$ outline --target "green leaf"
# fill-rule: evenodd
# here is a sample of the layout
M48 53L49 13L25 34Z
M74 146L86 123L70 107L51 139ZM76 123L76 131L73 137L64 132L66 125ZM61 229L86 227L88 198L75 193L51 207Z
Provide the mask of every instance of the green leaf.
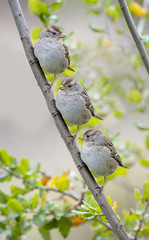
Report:
M39 228L39 232L41 233L43 239L46 240L50 240L51 239L50 234L51 233L47 230L46 230L44 226L43 226Z
M90 4L95 4L99 1L97 0L81 0L85 3Z
M69 218L63 217L62 216L58 223L59 230L61 234L64 238L67 237L68 234L72 226L72 222Z
M22 217L19 223L19 229L24 230L26 230L30 228L31 226L30 222L23 218Z
M2 222L0 222L0 233L2 233L6 228L6 224L5 224Z
M89 24L88 25L92 31L93 30L95 32L101 33L105 32L105 30L101 28L94 24L91 23Z
M146 135L145 139L145 143L148 150L149 148L149 135Z
M98 210L86 202L84 200L83 202L87 210L90 210L90 212L96 213L97 211Z
M141 166L142 165L146 167L149 167L149 160L148 160L144 158L140 159Z
M50 11L53 12L60 10L65 2L65 0L58 0L54 2L50 5Z
M11 197L8 195L4 193L0 190L0 203L7 203L8 201Z
M21 214L24 210L24 208L21 204L17 199L10 199L8 202L8 208L9 210L15 217Z
M142 99L142 98L138 90L134 88L131 88L129 91L129 93L127 97L127 99L129 102L136 103L140 102Z
M139 189L135 188L134 190L135 192L135 196L138 201L142 201L142 197L140 192Z
M122 118L124 116L123 112L117 109L116 108L113 112L114 116L118 118Z
M116 5L110 5L106 10L106 14L113 20L111 21L116 21L118 18L118 12L116 10Z
M29 8L31 13L37 15L37 16L41 16L43 14L47 16L51 15L50 14L48 9L48 5L45 3L43 3L37 0L29 0Z
M69 179L67 178L63 178L65 179L61 179L56 182L56 188L60 190L61 191L68 190L69 188Z
M56 218L52 218L54 219L47 221L44 225L44 226L46 230L50 230L58 227L58 220Z
M112 205L112 200L110 196L107 196L106 198L110 205Z
M12 156L11 156L7 153L5 149L1 149L0 152L0 161L2 165L11 166L12 162Z
M13 174L9 173L5 176L0 178L0 182L10 181L12 177L12 175Z
M41 227L45 219L46 213L45 211L41 209L41 210L38 211L37 214L34 215L33 220L34 224L38 226L39 227Z
M135 125L138 129L143 130L149 130L149 126L144 124L140 122L136 122Z
M20 166L19 166L21 171L23 175L24 176L29 169L30 166L28 160L26 158L22 158L21 161Z
M19 194L23 194L29 191L27 190L29 189L22 189L13 185L11 185L10 189L13 195L13 197L15 197Z
M149 201L149 182L145 182L143 185L144 193L143 199L146 201Z
M29 204L30 209L32 209L32 210L36 208L38 203L38 193L34 194L36 195L30 197Z

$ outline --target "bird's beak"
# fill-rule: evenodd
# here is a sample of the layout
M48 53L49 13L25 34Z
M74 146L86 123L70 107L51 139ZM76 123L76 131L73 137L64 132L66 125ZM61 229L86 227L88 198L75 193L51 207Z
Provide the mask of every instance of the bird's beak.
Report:
M79 139L83 141L84 140L84 136L82 136L77 139Z
M58 88L61 90L65 90L66 88L66 87L62 85Z
M59 38L63 38L67 36L63 34L59 34Z

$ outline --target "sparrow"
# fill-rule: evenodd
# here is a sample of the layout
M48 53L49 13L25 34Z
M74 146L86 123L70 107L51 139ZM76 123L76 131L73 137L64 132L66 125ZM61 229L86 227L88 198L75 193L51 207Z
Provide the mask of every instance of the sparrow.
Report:
M72 78L67 78L62 81L60 88L60 89L56 97L56 106L59 111L66 120L66 121L72 125L76 125L77 129L73 139L76 137L80 125L84 125L85 124L90 120L92 116L101 120L102 120L102 118L96 115L95 112L94 108L86 91L81 85L82 84L78 83L76 79Z
M36 57L41 65L45 70L47 73L54 74L54 78L50 86L51 88L55 80L57 74L64 72L67 68L68 69L72 71L76 71L70 67L70 57L69 52L67 46L63 43L62 39L67 36L65 36L57 25L52 25L47 27L40 33L39 38L35 44L34 49L34 53Z
M93 173L98 176L103 176L104 178L103 185L99 188L103 189L104 184L106 176L108 176L114 173L117 168L117 166L122 166L120 167L128 168L127 166L123 165L122 161L113 144L104 133L103 133L97 129L89 129L79 139L83 140L83 144L81 150L81 158L82 160Z

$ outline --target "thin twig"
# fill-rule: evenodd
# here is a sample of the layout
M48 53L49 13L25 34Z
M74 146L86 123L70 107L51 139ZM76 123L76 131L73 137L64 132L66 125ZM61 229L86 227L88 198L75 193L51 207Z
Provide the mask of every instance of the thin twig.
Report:
M69 191L61 191L58 189L50 187L42 186L47 191L51 191L59 193L62 195L67 196L71 198L72 198L77 201L81 201L82 197L82 196L80 197L77 193L70 189ZM10 169L8 167L2 166L0 168L1 169L6 172L9 173L15 177L19 179L23 180L23 177L22 176L15 173ZM32 188L31 191L35 189L41 189L41 186L36 186ZM27 179L26 183L30 183L29 179L28 181ZM28 193L27 191L26 193Z
M8 0L15 22L19 32L20 36L27 58L35 77L38 84L46 100L47 104L49 110L52 115L59 132L71 154L73 159L89 189L102 210L106 218L110 224L117 236L121 240L130 240L123 226L115 214L107 200L103 192L99 192L99 188L97 183L87 167L78 168L82 163L80 156L80 152L78 147L75 141L69 143L70 139L70 132L65 122L60 114L54 115L57 110L55 105L55 101L53 91L50 89L47 90L46 84L48 83L42 70L39 64L35 59L34 53L33 51L33 47L30 36L23 14L21 7L18 0Z
M112 230L113 232L113 230L110 225L109 223L104 222L99 218L97 218L98 222L99 222L103 225L109 230Z
M138 49L140 56L141 57L145 67L149 75L149 59L145 48L141 38L138 32L137 31L136 27L133 20L128 8L127 4L125 0L118 0L119 4L125 19L132 36L136 44L136 46Z
M146 206L145 210L141 219L140 220L138 228L135 232L135 235L134 240L137 240L138 238L139 231L141 230L142 225L144 221L144 219L149 207L149 201Z

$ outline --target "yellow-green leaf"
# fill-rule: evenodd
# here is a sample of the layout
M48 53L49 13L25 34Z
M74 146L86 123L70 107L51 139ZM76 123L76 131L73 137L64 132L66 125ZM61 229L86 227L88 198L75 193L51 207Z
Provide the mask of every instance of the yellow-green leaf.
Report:
M145 143L148 150L149 148L149 135L146 135L145 139Z
M21 204L17 199L10 199L8 202L8 208L11 213L16 216L20 215L24 210L24 208Z
M129 102L136 103L140 102L142 99L141 95L137 89L133 88L132 87L129 91L129 93L127 97L127 99Z
M142 199L141 193L140 193L139 189L135 188L134 192L135 190L135 196L138 201L141 201Z
M29 0L29 8L31 13L37 15L37 16L41 16L43 14L49 16L50 14L49 15L48 5L45 3L43 3L38 0Z
M39 35L42 30L42 28L34 28L32 32L31 33L31 37L33 44L35 44L39 37Z
M114 116L118 118L122 118L124 116L123 112L117 109L116 108L113 112Z

